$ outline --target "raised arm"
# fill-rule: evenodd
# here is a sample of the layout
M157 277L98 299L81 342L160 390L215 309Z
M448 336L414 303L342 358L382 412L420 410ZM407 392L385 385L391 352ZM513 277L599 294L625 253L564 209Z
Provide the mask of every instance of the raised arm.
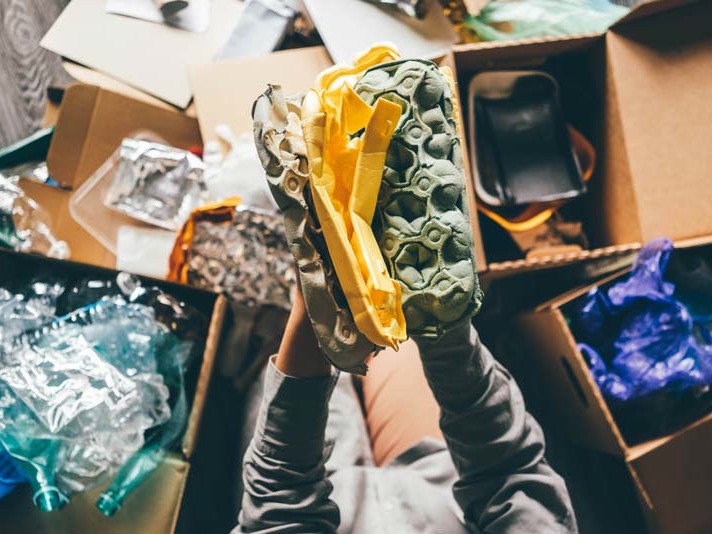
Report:
M495 361L488 349L481 342L475 328L467 324L447 334L436 342L417 339L426 376L442 411L440 424L459 476L453 492L469 526L476 531L518 533L569 533L578 530L565 484L544 459L544 436L538 424L526 411L519 388L507 370Z
M274 533L335 532L339 524L339 512L335 503L329 499L332 488L325 474L324 442L329 400L337 378L319 349L300 293L291 313L279 352L269 363L265 379L264 395L254 435L244 459L243 478L245 488L237 533Z

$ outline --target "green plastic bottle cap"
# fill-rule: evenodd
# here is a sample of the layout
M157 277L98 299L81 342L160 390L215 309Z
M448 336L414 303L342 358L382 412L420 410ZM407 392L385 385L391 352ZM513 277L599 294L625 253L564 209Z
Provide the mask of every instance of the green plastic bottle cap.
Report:
M104 493L99 498L97 501L96 506L101 512L103 514L108 517L112 517L114 515L119 511L121 507L121 503L112 496L110 494Z
M49 512L58 510L64 507L68 500L57 488L51 487L49 488L43 488L36 493L33 499L37 507L44 512Z

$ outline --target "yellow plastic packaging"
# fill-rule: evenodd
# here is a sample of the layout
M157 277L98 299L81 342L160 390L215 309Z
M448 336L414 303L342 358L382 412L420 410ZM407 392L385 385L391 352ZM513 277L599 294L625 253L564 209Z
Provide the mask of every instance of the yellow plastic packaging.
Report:
M374 47L357 59L352 66L334 66L320 75L314 88L307 93L302 106L302 125L309 163L310 187L315 207L334 266L357 327L374 345L397 348L399 342L406 339L406 326L402 309L400 284L390 277L371 226L380 187L387 150L402 113L400 106L384 99L378 99L373 107L365 103L353 90L354 83L368 68L400 57L393 47L382 45ZM362 129L363 136L354 137Z

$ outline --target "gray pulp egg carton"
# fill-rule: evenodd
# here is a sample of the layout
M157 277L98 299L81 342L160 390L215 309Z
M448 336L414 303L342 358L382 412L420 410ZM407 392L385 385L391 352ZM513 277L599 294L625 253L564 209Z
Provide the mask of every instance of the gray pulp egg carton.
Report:
M256 147L267 176L270 190L284 215L285 229L291 250L296 260L306 307L321 349L335 367L351 373L366 374L365 360L376 348L357 328L335 273L323 235L308 194L308 170L306 148L299 123L301 99L285 99L280 86L269 86L268 90L257 99L252 110Z
M372 226L391 276L400 282L403 293L403 308L409 335L438 337L477 312L481 304L482 295L476 273L472 232L468 211L460 143L453 111L453 95L451 86L439 68L431 62L416 60L398 60L370 68L356 84L354 89L362 99L372 106L380 97L396 103L404 110L389 146L376 212Z

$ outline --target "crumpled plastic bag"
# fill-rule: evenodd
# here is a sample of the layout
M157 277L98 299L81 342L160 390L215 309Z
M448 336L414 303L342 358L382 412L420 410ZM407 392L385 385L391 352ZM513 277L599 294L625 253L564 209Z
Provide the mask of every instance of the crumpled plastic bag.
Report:
M627 7L619 6L604 0L494 0L486 5L478 15L466 17L465 25L484 41L502 41L561 35L597 32L605 30L629 11Z
M712 383L712 324L709 320L712 310L712 298L707 298L704 304L697 303L693 312L688 306L690 294L679 289L679 284L670 275L668 268L673 250L673 244L665 238L651 242L642 249L629 276L609 287L598 287L572 303L567 315L581 352L605 398L614 406L629 405L657 416L650 418L659 433L669 426L667 419L678 419L674 407L683 402L687 405L693 400L707 394ZM650 429L638 428L634 433L650 435ZM628 408L629 419L636 418Z
M206 183L210 202L221 202L232 197L239 197L242 206L253 208L276 211L278 207L270 192L265 179L265 172L261 164L255 145L253 136L246 133L236 136L228 124L218 124L215 129L216 134L223 142L229 146L229 151L223 156L220 141L210 140L205 143L203 158L206 168Z

